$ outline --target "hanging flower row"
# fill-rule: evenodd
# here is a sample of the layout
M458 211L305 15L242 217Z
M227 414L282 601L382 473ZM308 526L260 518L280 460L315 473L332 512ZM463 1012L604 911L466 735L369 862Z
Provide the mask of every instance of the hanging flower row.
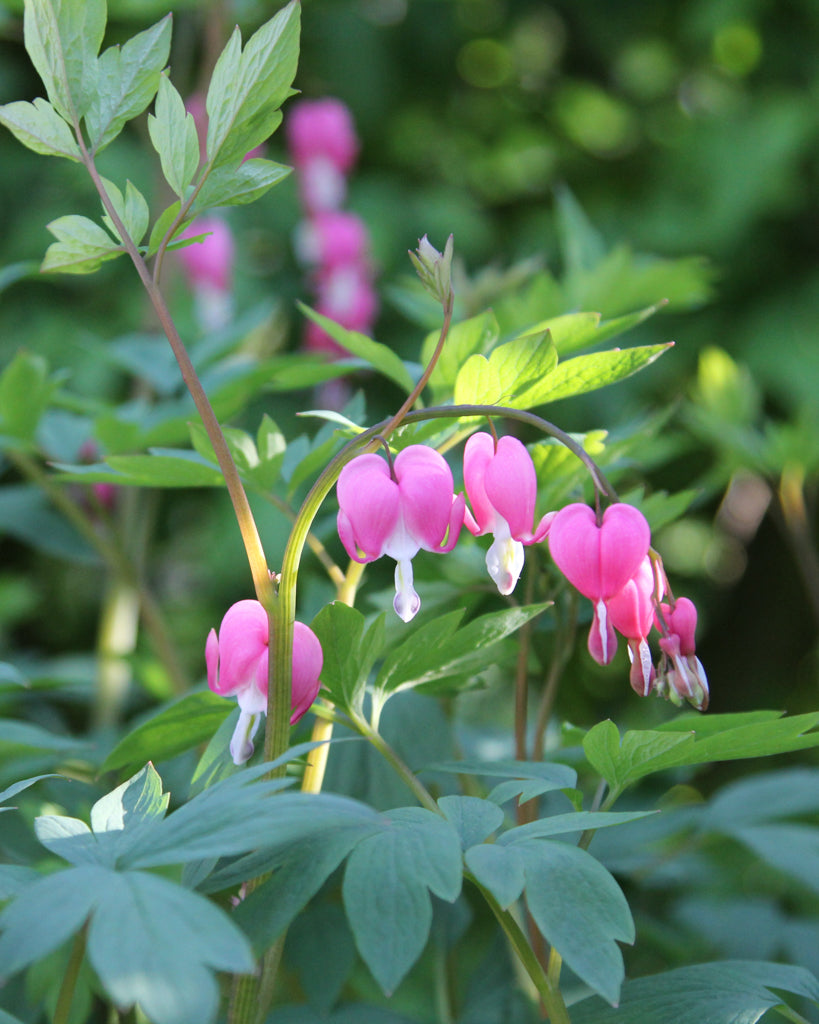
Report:
M342 469L337 485L339 536L349 556L366 563L386 555L396 560L394 610L405 621L411 621L422 604L413 584L412 559L421 549L444 554L454 548L463 525L476 536L490 533L494 536L486 556L487 571L502 595L512 593L524 565L524 547L547 540L552 559L565 578L594 605L588 647L592 656L601 666L610 663L616 653L618 633L626 639L631 663L630 680L634 690L645 697L653 691L679 704L686 700L702 711L708 704L707 677L695 652L696 609L690 599L672 599L661 559L650 547L650 528L641 511L625 503L613 503L599 517L592 508L579 502L543 516L535 526L536 474L530 454L521 442L510 435L498 439L483 431L470 437L464 452L464 480L471 511L462 495L454 494L452 473L440 453L423 445L411 445L389 461L374 453L357 456ZM647 638L653 628L659 632L660 660L655 668Z

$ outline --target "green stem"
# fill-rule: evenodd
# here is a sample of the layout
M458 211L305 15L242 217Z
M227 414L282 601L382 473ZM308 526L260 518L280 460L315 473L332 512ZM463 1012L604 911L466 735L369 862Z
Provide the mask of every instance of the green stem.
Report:
M232 503L250 566L257 598L268 610L275 600L269 572L258 532L246 494L220 425L170 313L161 290L151 275L139 250L127 231L109 197L91 156L80 135L78 140L84 164L95 185L105 208L140 278L173 351L185 384L193 400L212 445Z
M68 964L61 985L53 1020L53 1024L67 1024L79 974L85 954L85 927L76 934L73 942Z
M538 992L551 1024L571 1024L569 1014L559 987L551 980L537 958L523 930L508 910L503 910L492 893L486 889L469 873L465 871L465 877L471 881L482 894Z

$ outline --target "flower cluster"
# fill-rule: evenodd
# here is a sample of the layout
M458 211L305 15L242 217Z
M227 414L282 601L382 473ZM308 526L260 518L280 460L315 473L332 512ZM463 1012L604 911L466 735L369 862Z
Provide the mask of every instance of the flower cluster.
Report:
M524 547L547 540L554 563L572 585L593 603L593 618L587 646L594 660L607 665L616 653L618 632L626 639L631 663L630 682L643 697L654 691L680 704L685 699L701 710L708 706L708 682L702 666L695 654L696 609L689 599L665 599L668 587L661 560L650 546L650 527L639 509L620 502L610 505L600 517L586 504L576 503L545 515L535 525L536 475L530 453L517 438L476 433L467 441L464 454L464 482L471 509L466 507L463 495L453 494L453 477L441 454L423 445L408 446L391 462L376 454L359 454L342 469L337 485L339 537L351 558L365 563L386 555L396 560L394 609L404 621L411 620L420 608L420 599L413 586L412 559L420 549L443 553L455 547L463 524L476 536L491 533L494 538L485 558L488 572L501 594L511 594L524 566ZM655 669L647 637L654 627L660 632L661 659Z
M358 143L349 109L335 97L316 100L304 100L291 107L286 124L291 159L295 168L305 217L297 229L295 244L297 256L311 271L317 311L350 330L369 334L377 312L377 300L373 283L373 270L369 258L369 236L363 220L342 208L346 197L347 176L357 157ZM319 326L311 321L306 327L305 348L336 357L345 351Z
M249 759L254 750L253 739L262 715L266 713L268 698L268 616L260 602L253 600L241 600L230 607L223 617L218 633L212 628L207 639L205 653L209 689L221 696L236 696L241 712L230 745L230 752L235 764L240 765ZM317 696L323 660L322 648L313 631L301 622L295 622L293 636L291 725L306 713Z

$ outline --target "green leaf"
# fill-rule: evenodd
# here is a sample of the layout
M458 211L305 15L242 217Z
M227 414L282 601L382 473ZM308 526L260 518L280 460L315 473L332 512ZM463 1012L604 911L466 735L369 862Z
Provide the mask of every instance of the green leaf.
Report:
M23 754L28 755L34 752L52 752L58 754L73 754L88 753L88 743L68 736L63 736L31 723L0 718L0 753L4 758Z
M751 849L759 857L778 870L790 875L815 892L819 892L819 828L801 824L783 824L777 823L730 829L730 834Z
M632 943L635 936L633 923L627 901L613 877L596 859L584 850L567 843L541 839L530 839L514 846L524 856L527 904L538 929L580 979L612 1004L617 1003L624 974L623 960L617 941Z
M162 761L173 757L209 739L231 711L232 705L223 698L206 690L186 695L143 723L123 738L110 753L101 768L102 772L142 763L151 760Z
M36 870L23 865L1 864L0 869L0 902L6 902L15 896L30 884L38 880L41 876ZM0 1016L0 1024L4 1024L2 1016Z
M28 0L24 9L24 38L26 50L45 86L49 98L57 112L71 124L78 125L93 99L96 88L96 57L103 39L106 20L106 0Z
M7 801L44 778L53 778L60 777L52 773L40 775L16 782L2 791L0 791L0 803ZM10 810L13 808L2 808L2 810Z
M0 378L0 432L27 442L33 441L38 424L59 383L59 378L49 377L48 364L41 355L21 350L5 368Z
M126 122L144 111L155 95L159 86L161 73L168 60L171 38L171 15L168 14L156 24L132 37L121 47L113 46L104 51L97 63L97 82L85 119L91 154L97 154L119 134Z
M193 180L200 164L200 150L198 136L193 116L186 111L183 99L166 75L160 75L154 114L148 115L148 128L152 144L159 155L164 177L174 193L182 199L186 190Z
M584 742L584 750L589 761L613 789L621 791L642 777L664 769L710 763L716 761L768 756L819 746L819 731L812 731L819 722L819 712L783 718L781 712L763 711L737 715L681 716L656 730L629 731L620 739L618 729L609 721L600 723L587 733Z
M48 247L40 270L44 272L89 273L96 271L102 262L113 259L123 254L124 249L111 238L103 228L88 218L80 215L68 215L56 219L47 225L48 230L59 240Z
M552 372L557 364L557 354L547 332L539 332L520 337L495 348L488 358L480 354L473 354L459 370L454 387L454 400L456 404L513 404L524 409L529 404L527 396L531 392L536 393L543 378Z
M477 882L491 893L498 902L502 909L508 909L521 895L526 884L525 862L522 852L513 846L508 847L485 843L469 848L465 854L465 863Z
M404 363L393 350L358 332L346 330L334 321L299 303L300 310L310 319L319 325L340 345L363 360L409 394L413 390L415 383Z
M155 254L170 228L176 221L181 209L181 202L177 200L164 210L159 216L152 227L148 244L147 256L149 257ZM175 226L174 236L177 237L193 220L192 216L187 216ZM187 245L194 239L187 240L183 243ZM169 248L177 247L170 244Z
M376 815L369 807L347 798L326 794L282 793L281 789L291 784L285 779L259 779L272 768L269 764L246 768L210 786L163 820L156 820L141 828L137 839L130 847L124 860L131 867L142 868L245 853L262 847L273 851L328 831L371 828ZM281 763L312 748L316 744L303 744L284 754Z
M673 342L649 346L639 346L623 350L618 349L578 356L560 363L539 387L535 386L527 394L527 401L530 407L593 391L624 379L649 365L670 348Z
M40 487L32 484L22 484L0 487L0 532L13 536L36 549L60 558L87 564L100 564L101 559L86 539L51 506Z
M554 815L507 830L497 840L498 845L512 845L532 839L602 828L624 824L658 813L653 811L639 812L585 812L581 811Z
M183 449L163 449L155 448L146 455L110 455L107 462L82 466L54 463L54 468L60 471L60 479L80 481L87 483L107 482L123 485L165 488L222 486L224 482L219 468L196 452Z
M106 179L102 179L110 199L127 233L135 244L139 245L147 231L150 215L147 201L130 181L126 181L126 191L124 197L116 185ZM109 216L106 212L102 217L110 231L121 241L118 230Z
M374 688L388 694L410 686L417 686L454 675L477 674L487 667L486 649L513 633L549 606L551 601L539 604L519 607L486 614L473 620L459 630L455 627L465 611L460 609L425 624L388 655L377 676Z
M500 828L504 821L504 814L497 804L477 797L452 795L439 798L438 804L446 817L455 828L459 836L462 850L466 851L471 847L484 842L489 836Z
M222 167L208 175L191 208L191 213L198 214L207 209L217 206L243 205L253 202L275 185L285 179L291 172L292 168L267 159L259 158L252 158L243 162L238 168Z
M360 831L341 831L317 837L295 845L279 858L271 877L242 901L235 911L235 920L250 937L256 950L260 952L269 947L293 921L356 844L369 833Z
M383 830L360 841L348 858L342 889L345 909L361 956L386 994L392 993L425 947L432 920L430 892L451 903L460 894L462 871L460 842L456 830L444 819L423 808L401 808L382 816Z
M18 897L0 913L0 972L4 976L11 975L48 955L79 930L96 904L105 870L97 866L84 865L46 876L26 886Z
M627 981L622 989L619 1009L607 1007L594 997L572 1005L572 1024L657 1024L662 1021L672 1021L676 1024L755 1024L770 1008L785 1005L775 990L783 990L815 1001L819 1000L819 985L810 972L800 967L764 962L726 960L715 963L688 966L648 977Z
M382 612L368 628L363 615L357 610L337 601L325 606L310 624L321 643L324 654L324 662L321 675L322 684L334 702L354 714L361 714L365 689L369 674L384 645L385 637L385 617Z
M551 318L540 322L528 329L527 333L548 331L561 358L568 353L588 346L603 338L597 336L601 318L601 314L597 312L574 312Z
M62 156L78 162L81 158L79 147L69 127L46 100L38 97L33 102L19 101L0 106L0 123L6 126L20 142L33 151L40 154Z
M88 932L87 956L113 1002L122 1007L138 1004L154 1024L188 1024L192 1021L209 1021L214 1018L219 1000L219 988L212 970L249 974L255 966L248 940L223 910L206 899L166 879L142 872L110 873L106 876Z
M265 141L280 123L279 108L290 93L290 88L297 68L300 12L299 4L292 1L253 34L242 51L240 34L237 27L216 63L207 94L206 107L209 119L207 138L207 160L210 169L239 164L246 153Z
M549 784L547 789L539 791L544 792L551 790L575 788L577 780L577 772L567 765L557 763L501 760L486 762L468 759L463 761L440 763L427 766L427 770L442 771L460 774L507 778L515 780L530 780ZM490 797L495 802L504 802L498 801L494 794Z

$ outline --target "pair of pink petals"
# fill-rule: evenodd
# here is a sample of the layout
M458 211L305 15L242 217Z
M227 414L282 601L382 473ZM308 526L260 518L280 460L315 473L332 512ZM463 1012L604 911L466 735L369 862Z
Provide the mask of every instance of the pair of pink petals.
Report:
M533 528L537 488L536 474L530 454L522 442L512 436L504 436L496 441L489 433L479 432L468 438L464 453L464 482L472 509L465 512L465 526L476 536L492 532L494 540L486 555L487 569L501 594L508 595L513 591L524 565L523 547L544 540L554 513L548 514Z
M255 600L242 600L231 606L225 614L218 633L212 628L207 639L205 651L209 689L222 696L236 696L241 711L240 718L230 744L230 751L235 764L239 765L248 760L254 749L252 740L262 715L266 713L268 698L268 617L262 604ZM291 725L307 712L318 694L323 660L323 653L319 640L309 627L300 622L294 622L291 709Z
M412 445L401 451L391 466L377 454L364 454L356 457L342 469L337 485L339 510L337 520L339 536L349 556L360 563L366 563L386 555L396 560L395 581L396 585L395 610L404 621L410 621L420 608L420 599L414 589L411 560L421 549L441 553L452 550L459 536L464 517L464 495L454 495L452 474L444 458L435 450L423 445Z

